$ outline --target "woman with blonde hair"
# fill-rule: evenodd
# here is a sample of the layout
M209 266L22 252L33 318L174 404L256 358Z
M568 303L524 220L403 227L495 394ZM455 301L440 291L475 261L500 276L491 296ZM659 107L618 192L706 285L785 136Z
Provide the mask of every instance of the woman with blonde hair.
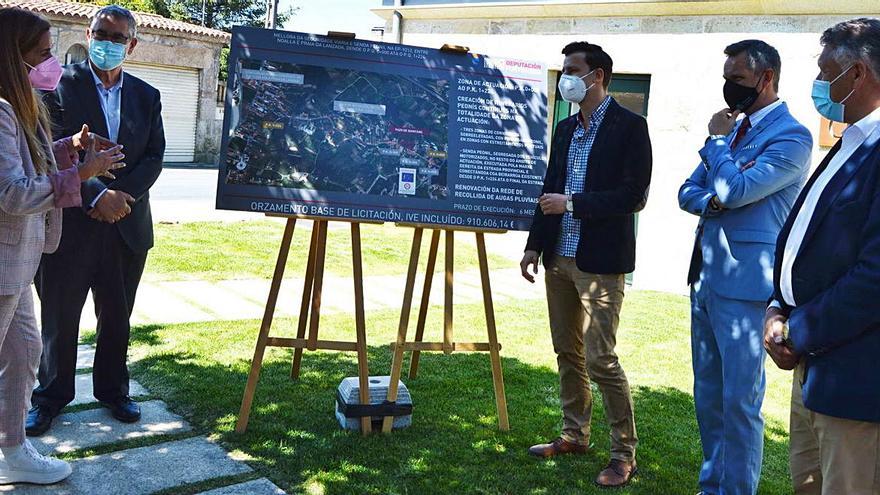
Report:
M53 252L58 246L61 230L61 208L81 206L80 183L94 176L106 174L123 166L121 148L89 133L86 127L78 134L52 143L48 116L35 90L55 90L63 70L51 52L50 24L42 17L20 9L0 8L0 455L0 485L20 482L47 484L58 482L70 475L71 467L65 462L40 455L25 438L25 417L41 353L41 339L35 318L31 285L43 253ZM85 152L84 161L79 161L79 152Z

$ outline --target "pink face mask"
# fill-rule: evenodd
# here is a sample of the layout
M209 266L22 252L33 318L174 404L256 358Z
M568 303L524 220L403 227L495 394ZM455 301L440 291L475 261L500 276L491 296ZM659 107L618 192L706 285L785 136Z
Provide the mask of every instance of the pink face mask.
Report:
M28 76L31 84L34 89L50 91L55 90L63 74L63 69L60 63L54 56L51 56L36 66L31 66L25 62L30 69Z

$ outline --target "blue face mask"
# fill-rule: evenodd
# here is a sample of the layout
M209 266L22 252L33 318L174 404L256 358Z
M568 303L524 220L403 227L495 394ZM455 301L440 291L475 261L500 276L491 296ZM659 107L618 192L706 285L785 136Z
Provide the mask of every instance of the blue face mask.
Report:
M834 102L831 98L830 94L832 85L852 68L852 65L831 81L814 80L812 90L812 97L815 107L819 114L831 121L836 122L844 122L845 107L844 102L855 92L854 88L844 99L839 102Z
M90 59L98 69L106 71L115 69L121 65L125 60L127 48L125 44L120 44L109 41L102 41L91 39L89 46L89 55Z

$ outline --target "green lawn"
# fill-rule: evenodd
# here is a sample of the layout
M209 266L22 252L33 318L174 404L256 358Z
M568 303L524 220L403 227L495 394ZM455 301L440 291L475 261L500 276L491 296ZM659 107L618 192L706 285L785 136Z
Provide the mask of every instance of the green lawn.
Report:
M497 431L488 357L484 354L423 355L420 378L407 381L415 402L413 427L387 435L365 437L340 430L332 414L336 386L343 377L357 374L353 355L321 352L305 354L301 381L289 381L290 351L271 349L265 362L248 433L238 436L233 431L259 324L254 321L139 327L133 333L131 353L133 376L194 424L199 433L212 435L233 452L246 457L258 476L266 476L290 493L329 494L549 494L610 493L593 487L591 480L608 459L608 433L598 392L595 410L592 454L541 462L526 455L528 445L553 438L561 425L555 360L548 336L546 308L541 300L499 305L497 312L512 432ZM631 291L626 300L619 335L619 353L633 389L640 442L638 457L641 471L630 487L612 493L666 495L695 493L700 456L699 439L693 409L687 298L665 294ZM775 370L769 373L765 412L767 424L764 470L760 494L790 494L786 430L789 376ZM389 343L393 340L399 315L395 310L367 314L372 374L387 374L390 367ZM456 306L456 336L460 341L485 339L482 306ZM350 339L354 322L346 315L322 315L322 339ZM442 311L434 307L429 319L429 339L440 335ZM273 335L286 337L295 333L291 320L278 320ZM254 235L268 235L271 228L248 224ZM246 251L251 242L241 237L236 240Z
M230 279L267 278L272 277L285 222L278 220L255 220L235 223L199 222L175 224L159 224L155 225L156 247L151 250L144 277L146 281L203 280L213 281ZM406 273L408 259L413 233L413 229L396 227L392 224L378 225L365 224L361 226L364 272L394 275ZM348 224L331 224L326 251L326 269L329 274L351 276L351 238ZM311 221L298 221L286 269L286 277L302 277L306 265L311 229ZM459 233L456 239L456 265L473 269L477 264L472 234ZM489 254L490 266L496 267L516 265L505 258ZM427 255L430 233L426 231L423 240L422 266ZM442 256L437 266L438 271L442 269ZM441 239L440 257L443 252Z

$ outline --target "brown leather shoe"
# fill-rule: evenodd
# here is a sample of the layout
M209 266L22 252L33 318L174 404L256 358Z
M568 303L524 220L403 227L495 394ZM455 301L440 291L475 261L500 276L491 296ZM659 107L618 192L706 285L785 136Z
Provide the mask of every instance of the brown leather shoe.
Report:
M610 488L615 487L621 487L629 483L637 471L636 461L628 462L616 459L612 459L604 470L600 472L595 481L598 486Z
M588 450L587 446L571 442L560 437L549 443L535 445L529 448L529 454L538 457L547 458L564 454L585 454Z

